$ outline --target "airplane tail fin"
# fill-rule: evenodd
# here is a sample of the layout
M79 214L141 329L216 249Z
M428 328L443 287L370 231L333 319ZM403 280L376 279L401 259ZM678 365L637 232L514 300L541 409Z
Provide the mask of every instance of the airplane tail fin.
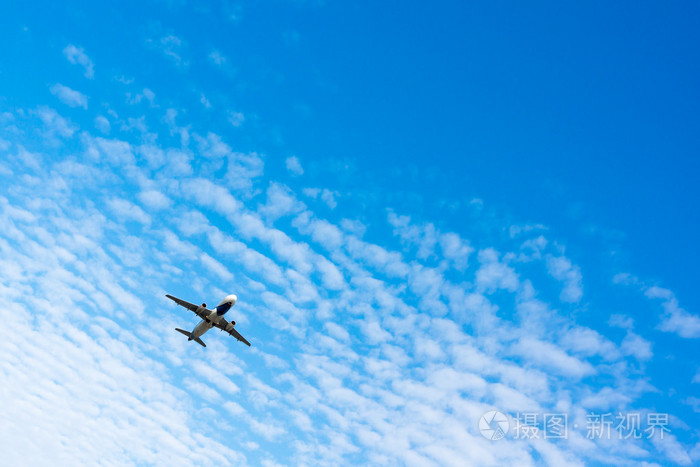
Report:
M206 344L198 337L192 337L191 333L185 330L179 328L175 328L175 330L183 334L188 337L188 340L193 340L204 347L206 347Z

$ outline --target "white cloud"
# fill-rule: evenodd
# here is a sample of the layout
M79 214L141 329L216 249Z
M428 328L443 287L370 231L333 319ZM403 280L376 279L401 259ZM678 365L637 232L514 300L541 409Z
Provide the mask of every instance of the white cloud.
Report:
M495 250L490 248L479 251L478 259L481 264L480 268L476 271L476 283L480 290L487 292L492 292L501 289L512 291L516 290L519 284L519 280L517 275L513 268L504 263L499 260L499 253Z
M142 158L146 160L149 168L153 169L157 169L162 167L166 162L166 153L159 147L152 144L145 144L136 148L137 152Z
M343 232L333 224L325 220L315 219L308 223L308 229L299 229L304 233L310 232L312 239L329 251L335 251L343 245L344 239ZM301 224L302 216L309 214L305 212L303 215L298 217L295 221L295 225Z
M640 336L630 331L628 331L620 346L621 351L627 355L633 356L640 361L648 361L653 355L651 343Z
M392 211L388 211L388 220L394 229L394 234L400 237L403 243L417 248L417 256L423 260L436 257L438 253L437 249L439 245L443 258L449 260L450 264L458 270L463 271L467 268L469 256L474 250L468 242L455 233L442 233L431 223L418 224L412 223L410 217L397 215Z
M417 247L417 254L419 258L424 259L435 255L435 248L437 244L437 231L432 223L428 223L424 225L419 225L411 224L411 219L407 216L399 216L389 210L388 215L388 221L394 228L394 234L399 236L405 242L410 245Z
M613 283L634 286L639 288L647 298L661 300L664 311L661 322L657 328L663 331L675 333L684 338L700 338L700 316L691 313L680 307L677 299L671 290L657 286L648 286L641 280L632 274L626 273L619 273L614 276ZM633 326L631 321L628 326L619 326L631 329Z
M275 423L268 423L260 422L254 419L250 419L250 425L253 430L263 436L266 440L270 441L274 440L286 432L286 430Z
M128 221L130 220L138 222L142 224L151 224L151 217L143 211L140 207L126 200L114 197L108 200L107 204L112 211L116 214L119 219Z
M661 439L658 435L651 438L653 443L657 448L657 449L665 454L666 458L675 464L687 466L693 465L693 461L688 453L677 439L672 433L668 433Z
M161 233L164 237L162 245L166 254L169 256L181 258L183 260L191 260L197 258L199 254L199 249L189 242L180 240L173 232L165 231Z
M555 257L551 255L546 255L548 273L557 280L564 283L564 286L559 297L563 302L570 303L575 303L579 302L583 295L582 284L582 276L579 267L572 264L570 260L563 256Z
M105 117L101 115L98 115L94 120L94 124L97 129L101 132L106 135L109 134L111 127L109 120Z
M142 116L138 118L133 118L129 117L126 122L123 122L121 126L121 131L129 131L136 130L141 133L145 136L148 134L148 128L145 122L145 116Z
M342 230L355 235L359 238L363 236L366 231L366 227L363 223L358 220L342 219L340 222L340 226Z
M337 205L336 197L340 193L326 189L314 188L306 188L302 190L302 191L305 196L315 199L320 198L330 209L334 209Z
M668 313L659 327L662 331L669 332L675 332L680 336L686 338L696 338L700 337L700 318L696 315L691 314L680 308L678 308Z
M228 189L215 184L209 180L201 178L184 180L181 185L184 193L187 197L196 200L200 205L212 207L222 214L227 215L232 215L236 214L241 210L242 206L240 202L232 196Z
M594 330L583 327L576 327L566 331L561 337L560 342L563 347L577 354L587 357L598 355L607 360L615 360L619 358L619 351L613 343ZM633 347L641 343L631 343Z
M360 264L369 266L382 272L393 278L397 277L404 278L408 275L409 270L408 266L404 263L400 253L390 251L378 245L362 241L358 238L350 235L346 240L345 248L353 259L357 260Z
M163 54L174 62L178 66L187 67L190 63L182 57L184 49L183 41L178 37L173 34L169 34L162 37L157 41L156 46ZM154 41L150 40L148 42L155 43Z
M85 54L83 49L70 44L63 51L64 56L68 59L70 63L75 64L79 64L84 68L85 72L85 77L90 79L94 78L94 67L93 63L87 55Z
M267 199L266 203L257 210L269 219L274 221L284 216L297 213L304 209L304 205L298 201L292 192L287 186L273 182L266 191Z
M149 102L152 106L154 104L155 96L155 95L150 89L146 88L144 88L142 92L142 94Z
M205 94L202 93L200 97L200 102L205 108L210 109L212 106L211 102L208 99Z
M350 336L347 330L343 327L335 323L331 322L327 322L324 326L330 335L343 342L350 342Z
M520 249L522 253L519 259L523 261L537 260L542 258L542 252L546 249L548 242L545 237L540 235L538 237L529 239L522 243Z
M287 281L284 277L282 269L269 258L254 250L249 248L243 243L225 235L217 229L196 218L185 218L186 223L182 222L180 229L187 233L188 231L197 233L206 232L208 240L214 250L219 254L225 255L228 260L235 260L244 266L251 274L261 277L267 282L274 285L283 286L287 286Z
M131 145L126 141L115 139L107 139L100 137L93 138L93 137L83 134L83 140L86 146L86 151L94 160L104 160L112 165L129 165L134 163L135 159L133 154Z
M25 149L25 148L19 144L16 158L25 166L35 171L41 170L41 155L36 153L31 152Z
M700 338L700 317L692 314L680 307L674 294L670 290L655 286L646 288L645 295L650 298L663 300L662 305L665 312L661 323L658 328L666 332L673 332L684 338Z
M331 290L341 290L345 288L345 281L343 275L335 264L321 257L319 257L316 262L315 267L319 272L323 286Z
M463 271L468 267L468 259L470 255L474 250L470 245L468 241L463 240L460 236L454 233L447 233L445 234L441 234L439 241L444 257L452 261L456 269Z
M641 284L638 278L628 273L618 273L613 277L612 281L616 284L635 285Z
M230 282L233 278L233 274L222 264L218 261L207 254L203 253L200 258L202 262L208 269L225 282Z
M619 314L614 314L609 317L608 324L613 327L617 327L630 330L634 328L634 321L631 317Z
M223 141L221 137L215 133L209 132L206 137L201 137L200 135L196 135L194 137L198 144L199 150L202 155L210 159L220 159L229 155L233 152L231 147Z
M225 64L227 60L218 50L213 50L215 51L210 52L209 56L208 56L211 62L219 66Z
M524 359L532 363L560 374L572 378L579 379L595 373L594 368L587 362L575 358L569 355L560 348L548 342L526 337L520 339L513 349Z
M524 233L535 231L548 230L546 226L542 224L527 224L523 225L511 225L509 228L509 233L511 238L515 238L519 236Z
M368 343L372 344L376 344L384 342L391 338L391 336L387 331L383 329L379 322L375 320L368 321L363 321L359 323L361 328Z
M156 209L156 210L169 208L172 203L170 199L160 191L151 189L140 192L138 196L141 202L151 209Z
M58 83L51 86L50 89L51 93L65 104L71 107L81 107L87 110L88 104L88 100L87 96L64 85Z
M303 175L304 171L299 160L296 156L290 156L285 160L285 164L288 171L292 174L298 176Z
M306 196L315 199L318 197L321 192L321 189L317 188L303 188L302 193Z
M334 209L337 205L336 196L340 195L337 192L326 189L323 189L321 193L321 199L330 209Z
M168 108L165 115L162 120L167 124L170 130L171 135L180 135L180 142L183 149L188 148L190 139L190 126L179 126L176 122L176 117L179 115L176 109Z
M217 389L230 395L236 394L240 392L240 387L233 382L230 378L230 375L225 373L223 369L207 365L195 364L191 366L195 373L216 386Z
M122 75L118 76L114 76L114 80L124 85L129 85L133 83L134 83L135 79L133 78L126 78L126 76Z
M235 127L239 127L244 123L245 119L245 115L241 112L229 110L227 114L228 116L228 121Z
M126 102L130 105L135 105L141 103L144 99L148 102L150 107L155 107L155 95L149 88L144 88L140 93L134 94L130 92L126 92Z
M184 211L180 213L175 221L179 231L188 237L204 233L210 233L210 235L219 235L220 233L217 228L211 225L206 217L201 212L194 210L187 211Z
M73 124L68 120L59 115L55 110L45 106L40 106L36 112L39 117L46 126L50 133L50 135L57 134L64 138L68 138L72 137L79 127Z
M254 180L258 178L262 175L264 166L264 158L254 152L245 154L243 153L231 153L228 158L227 178L226 183L234 189L242 191L249 195L252 195L252 189Z

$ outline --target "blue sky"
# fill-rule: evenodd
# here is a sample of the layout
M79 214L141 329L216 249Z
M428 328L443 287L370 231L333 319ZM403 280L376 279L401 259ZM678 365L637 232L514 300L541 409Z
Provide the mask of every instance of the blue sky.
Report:
M698 190L698 7L694 3L617 5L403 4L268 1L198 5L180 1L119 5L38 3L3 5L0 16L0 296L7 332L0 344L0 447L15 464L302 465L691 465L700 463L697 264ZM250 349L216 331L205 334L206 350L185 340L173 327L194 328L196 317L166 300L164 293L212 305L233 292L240 300L228 315L253 345ZM486 439L478 426L482 415L494 409L508 415L510 430L502 440ZM567 438L545 438L545 414L567 415ZM620 438L616 425L639 415L640 438ZM537 437L524 440L515 427L525 414L536 418ZM592 436L591 419L610 414L612 435ZM667 432L648 435L648 421L659 415Z

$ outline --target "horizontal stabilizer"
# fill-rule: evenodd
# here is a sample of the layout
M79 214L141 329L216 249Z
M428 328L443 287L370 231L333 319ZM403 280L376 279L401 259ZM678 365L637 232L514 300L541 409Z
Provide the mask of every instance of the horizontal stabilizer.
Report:
M193 339L195 340L195 341L204 347L206 347L206 344L198 337Z
M175 329L175 330L183 334L189 338L190 336L191 338L191 333L182 329L176 328Z
M188 337L188 340L193 340L204 347L206 347L206 344L198 337L193 337L191 333L182 329L178 328L175 328L175 330L183 334Z

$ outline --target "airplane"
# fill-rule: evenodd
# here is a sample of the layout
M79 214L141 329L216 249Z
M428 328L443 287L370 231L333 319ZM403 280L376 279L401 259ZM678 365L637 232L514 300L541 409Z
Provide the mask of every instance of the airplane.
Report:
M234 327L236 321L227 322L223 316L237 302L237 296L232 294L227 296L212 310L207 309L206 302L199 306L180 299L166 293L166 297L197 314L202 320L194 329L192 333L176 327L175 330L187 336L189 341L193 340L204 347L207 345L199 338L210 329L216 327L223 331L227 332L238 340L251 347L251 345Z

